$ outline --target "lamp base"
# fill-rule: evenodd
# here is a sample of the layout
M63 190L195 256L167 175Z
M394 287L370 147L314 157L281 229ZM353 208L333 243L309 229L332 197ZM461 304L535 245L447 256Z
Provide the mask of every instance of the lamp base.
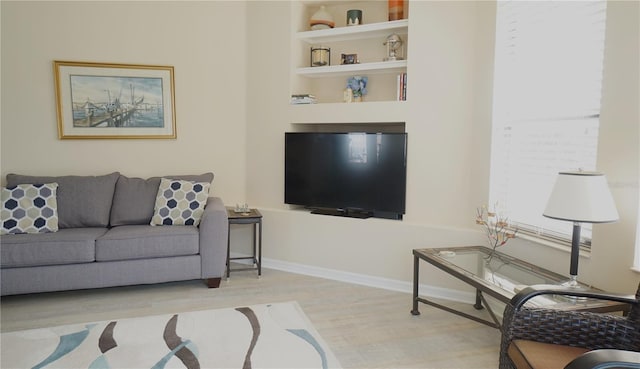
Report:
M569 280L562 283L561 282L561 286L571 289L575 289L577 291L585 291L588 289L587 288L577 282L577 276L575 275L571 275ZM576 296L562 296L572 301L583 301L587 299L588 298Z

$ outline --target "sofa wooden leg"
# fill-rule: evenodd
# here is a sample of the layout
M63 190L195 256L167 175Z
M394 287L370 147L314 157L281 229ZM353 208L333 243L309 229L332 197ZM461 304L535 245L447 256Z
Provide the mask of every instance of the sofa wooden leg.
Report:
M209 278L205 280L206 285L210 288L217 288L220 286L221 278L221 277L217 278Z

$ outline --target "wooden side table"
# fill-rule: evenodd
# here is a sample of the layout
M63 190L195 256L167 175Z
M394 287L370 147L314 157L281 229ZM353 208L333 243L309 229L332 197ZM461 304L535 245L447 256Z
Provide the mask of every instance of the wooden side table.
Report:
M227 258L226 264L227 268L226 278L229 279L231 271L254 270L258 270L258 279L261 275L262 242L262 214L256 209L249 209L249 211L245 213L238 213L234 211L234 207L226 207L227 211L229 227L228 231ZM230 257L230 248L231 224L253 224L253 255L245 257ZM252 260L253 264L252 267L231 269L230 262L233 260Z

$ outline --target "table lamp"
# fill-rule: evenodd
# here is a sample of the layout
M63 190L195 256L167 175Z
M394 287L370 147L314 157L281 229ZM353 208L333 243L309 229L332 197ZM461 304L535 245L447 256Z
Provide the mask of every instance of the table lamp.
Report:
M549 218L574 222L571 249L570 280L563 285L579 289L577 280L581 223L606 223L618 221L619 216L613 198L607 184L606 176L600 172L578 171L574 172L560 172L557 178L543 215Z

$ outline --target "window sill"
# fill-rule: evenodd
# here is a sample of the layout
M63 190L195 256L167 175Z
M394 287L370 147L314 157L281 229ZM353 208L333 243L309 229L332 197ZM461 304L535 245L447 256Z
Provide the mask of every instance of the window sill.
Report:
M634 266L636 267L631 267L630 269L635 272L639 274L640 274L640 266Z
M523 239L532 242L552 248L570 254L571 252L571 246L569 242L558 242L534 236L523 232L517 234L517 238ZM580 257L586 258L590 258L591 254L590 250L586 250L581 248L579 253ZM640 270L635 270L638 271L640 274Z

